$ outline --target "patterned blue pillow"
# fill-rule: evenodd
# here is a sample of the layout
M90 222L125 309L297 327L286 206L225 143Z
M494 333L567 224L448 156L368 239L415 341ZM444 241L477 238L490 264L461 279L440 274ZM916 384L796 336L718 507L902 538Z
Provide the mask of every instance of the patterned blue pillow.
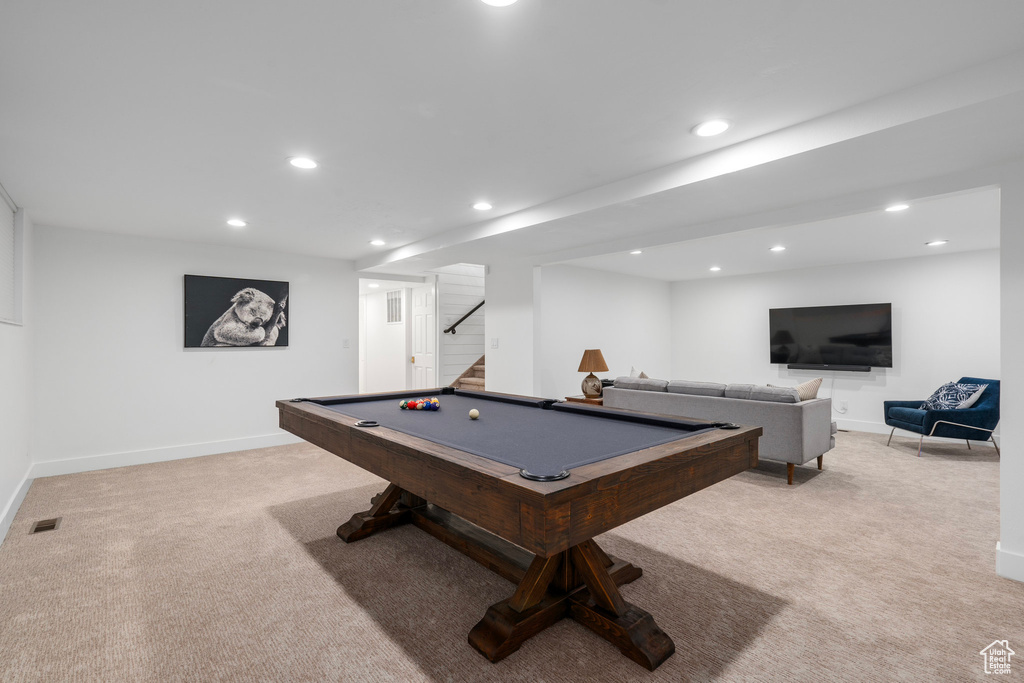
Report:
M921 405L920 410L945 410L956 409L981 390L987 387L987 384L959 384L951 382L942 386L937 390Z

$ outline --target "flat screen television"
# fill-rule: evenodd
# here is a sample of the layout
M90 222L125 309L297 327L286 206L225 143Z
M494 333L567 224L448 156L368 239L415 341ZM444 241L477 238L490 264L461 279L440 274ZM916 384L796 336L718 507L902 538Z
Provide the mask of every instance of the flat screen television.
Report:
M788 365L795 368L866 371L873 367L891 368L893 360L891 310L891 303L865 304L769 309L770 335L770 362Z

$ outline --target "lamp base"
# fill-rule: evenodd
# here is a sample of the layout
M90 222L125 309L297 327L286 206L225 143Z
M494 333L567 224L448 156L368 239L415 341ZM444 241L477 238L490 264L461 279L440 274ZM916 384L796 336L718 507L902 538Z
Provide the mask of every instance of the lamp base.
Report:
M583 395L588 398L597 398L602 396L603 390L602 384L599 378L592 373L589 373L583 380L581 386Z

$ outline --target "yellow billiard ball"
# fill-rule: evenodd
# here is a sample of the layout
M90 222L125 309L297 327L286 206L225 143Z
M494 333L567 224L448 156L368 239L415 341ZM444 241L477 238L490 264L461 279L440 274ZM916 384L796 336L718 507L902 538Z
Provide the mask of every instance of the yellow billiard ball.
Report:
M476 409L471 409L469 412L469 417L474 420L476 420L479 416L479 411Z

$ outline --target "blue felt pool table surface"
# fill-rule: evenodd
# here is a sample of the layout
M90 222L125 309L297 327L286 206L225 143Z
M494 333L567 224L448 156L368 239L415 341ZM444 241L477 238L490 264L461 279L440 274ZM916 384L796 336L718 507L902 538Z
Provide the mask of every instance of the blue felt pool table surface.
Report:
M553 476L562 471L706 432L716 428L705 422L649 416L628 416L616 411L575 403L560 403L549 400L505 396L457 390L453 393L440 393L398 392L388 395L318 399L312 401L333 411L361 420L375 421L381 426L522 469L539 476ZM436 396L441 404L438 411L400 409L400 399ZM474 420L468 416L471 409L479 410L479 418Z

